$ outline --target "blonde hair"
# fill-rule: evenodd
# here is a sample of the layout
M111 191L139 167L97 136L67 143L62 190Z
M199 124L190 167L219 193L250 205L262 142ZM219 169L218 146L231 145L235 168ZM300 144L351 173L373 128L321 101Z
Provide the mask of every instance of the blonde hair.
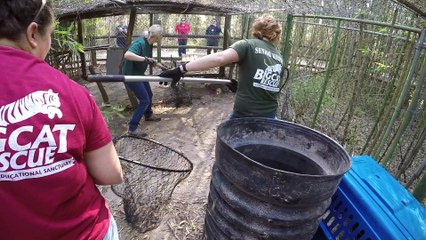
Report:
M263 14L255 20L252 26L252 35L257 38L260 39L265 39L275 44L275 45L279 45L281 37L281 33L282 31L280 23L271 15L267 14Z
M148 32L149 36L158 36L163 34L163 27L162 29L161 25L155 24L150 27L149 26Z

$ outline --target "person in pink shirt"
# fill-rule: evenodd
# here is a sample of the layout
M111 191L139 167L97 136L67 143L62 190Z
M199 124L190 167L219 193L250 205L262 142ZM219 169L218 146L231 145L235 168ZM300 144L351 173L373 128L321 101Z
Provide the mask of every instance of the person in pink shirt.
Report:
M188 35L190 32L190 26L187 22L185 18L181 18L181 21L175 27L175 33L179 35ZM182 54L186 54L186 47L183 47L187 45L188 38L186 37L178 37L178 42L179 46L178 51L179 57L182 57Z
M0 48L0 74L1 78L0 99L0 238L19 240L37 239L50 240L68 239L79 240L118 240L117 228L106 201L95 184L104 185L119 184L124 180L120 163L107 126L93 97L87 90L57 70L48 65L44 60L51 46L51 35L54 29L54 17L51 0L1 0L0 5Z

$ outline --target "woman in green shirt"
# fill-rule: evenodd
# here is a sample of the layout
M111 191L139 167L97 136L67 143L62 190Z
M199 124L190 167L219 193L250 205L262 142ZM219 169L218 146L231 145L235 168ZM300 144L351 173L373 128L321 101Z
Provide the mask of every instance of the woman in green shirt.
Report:
M284 81L282 77L284 69L282 57L277 47L280 42L282 32L280 23L272 16L264 14L256 19L252 26L252 31L253 39L246 39L238 41L225 50L214 54L208 55L194 61L181 65L174 69L162 72L160 76L173 78L175 83L187 72L192 71L200 71L236 62L241 69L238 80L238 88L236 94L232 116L233 118L242 117L264 117L275 118L280 89Z

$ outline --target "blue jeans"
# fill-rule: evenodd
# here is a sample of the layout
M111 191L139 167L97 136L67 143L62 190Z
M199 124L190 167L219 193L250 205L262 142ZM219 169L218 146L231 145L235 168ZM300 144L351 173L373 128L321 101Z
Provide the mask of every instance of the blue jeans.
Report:
M146 118L150 117L153 113L152 108L152 96L153 96L151 88L149 82L136 82L134 83L126 83L127 87L132 90L138 100L138 105L135 110L129 123L129 131L135 131L137 128L142 117L145 116Z
M103 240L119 240L118 231L118 229L115 220L111 214L111 218L110 225L107 232L104 237Z
M183 56L182 55L182 54L186 54L186 48L184 47L179 47L178 49L179 57ZM181 45L185 45L186 47L187 43L187 39L178 39L178 44Z

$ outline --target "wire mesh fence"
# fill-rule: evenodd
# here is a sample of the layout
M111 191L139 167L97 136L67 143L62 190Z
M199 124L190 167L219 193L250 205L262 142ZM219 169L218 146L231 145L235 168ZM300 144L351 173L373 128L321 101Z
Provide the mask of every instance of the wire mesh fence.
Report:
M173 191L177 185L191 173L193 165L184 155L170 148L152 140L135 136L130 136L124 135L114 140L115 146L119 155L124 173L124 180L122 184L112 186L112 191L117 195L122 198L126 221L136 230L143 233L158 227L163 217L167 211L166 207L170 201Z

